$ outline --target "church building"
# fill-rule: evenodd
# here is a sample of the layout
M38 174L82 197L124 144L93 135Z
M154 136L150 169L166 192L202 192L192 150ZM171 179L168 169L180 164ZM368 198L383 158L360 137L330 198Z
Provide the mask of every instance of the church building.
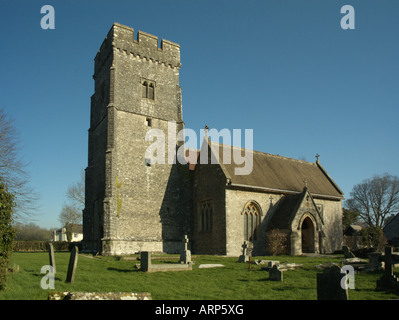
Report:
M268 255L269 231L276 230L285 235L287 253L293 255L305 253L330 253L342 247L342 192L317 159L315 163L249 150L252 161L252 169L249 174L237 175L234 162L224 161L223 145L206 136L199 151L191 152L187 164L166 160L175 158L181 144L177 138L179 132L185 128L182 113L182 90L179 83L180 57L180 45L163 39L158 47L158 37L139 31L135 37L133 28L114 23L95 57L94 75L95 89L91 101L88 162L86 170L86 187L85 208L83 214L83 250L91 252L97 252L107 255L133 254L142 251L176 253L181 251L184 235L189 236L192 253L237 256L241 254L244 241L252 248L252 255ZM166 147L164 164L157 162L148 156L148 150L157 137L149 132L162 132L166 143L171 140L177 143ZM220 160L216 163L197 161L205 150L209 156L218 152ZM241 148L231 147L233 151L244 152Z

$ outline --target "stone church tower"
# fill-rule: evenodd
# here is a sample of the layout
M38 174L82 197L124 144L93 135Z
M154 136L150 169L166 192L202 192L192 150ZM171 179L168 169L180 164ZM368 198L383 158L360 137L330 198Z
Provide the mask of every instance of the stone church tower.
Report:
M178 132L185 127L182 118L181 88L179 84L180 54L180 45L162 39L159 48L158 37L139 31L135 40L134 29L115 23L109 32L95 58L94 78L95 82L95 91L91 99L91 112L89 136L88 166L86 170L86 202L83 216L84 234L84 250L111 255L134 253L140 251L160 251L172 253L179 251L184 234L189 234L192 186L187 166L170 163L169 159L175 155L177 145L165 146L165 164L156 163L150 158L146 157L146 150L153 142L148 134L151 129L159 129L164 133L166 144L169 139L174 141Z

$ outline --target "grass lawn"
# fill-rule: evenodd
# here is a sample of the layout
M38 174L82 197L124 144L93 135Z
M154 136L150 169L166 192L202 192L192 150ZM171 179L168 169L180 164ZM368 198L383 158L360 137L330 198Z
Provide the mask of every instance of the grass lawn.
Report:
M195 263L192 271L145 273L133 267L140 261L124 261L114 257L95 257L79 254L75 284L65 283L70 254L65 252L55 252L56 264L55 291L150 292L154 300L310 300L317 299L316 286L316 274L322 272L314 266L327 262L339 262L344 259L342 255L333 255L329 257L296 257L288 256L266 257L258 257L254 259L278 260L282 263L286 262L303 264L302 268L284 272L283 282L268 281L269 276L268 272L262 271L260 266L252 264L251 270L247 269L249 264L237 263L238 258L215 256L192 256ZM15 252L13 256L11 265L19 265L19 272L9 274L7 288L0 292L0 300L26 300L47 299L49 290L42 289L40 285L41 280L44 275L40 273L42 266L49 264L48 253L21 253ZM349 300L376 300L399 299L399 293L375 292L376 282L383 272L368 273L364 272L355 275L355 290L349 290ZM198 269L197 265L207 263L213 263L224 264L223 268L203 269ZM152 263L176 263L179 258L176 254L176 260L154 261ZM395 273L398 277L399 268L394 268Z

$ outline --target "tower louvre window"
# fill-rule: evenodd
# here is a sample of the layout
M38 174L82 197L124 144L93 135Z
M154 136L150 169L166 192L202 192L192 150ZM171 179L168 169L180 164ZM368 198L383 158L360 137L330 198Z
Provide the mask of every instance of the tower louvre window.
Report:
M146 80L142 79L141 84L141 94L142 98L150 99L151 100L155 100L155 82L153 81Z
M147 98L147 83L146 81L142 83L142 98Z
M150 82L148 89L148 98L152 100L154 100L154 85L151 83Z

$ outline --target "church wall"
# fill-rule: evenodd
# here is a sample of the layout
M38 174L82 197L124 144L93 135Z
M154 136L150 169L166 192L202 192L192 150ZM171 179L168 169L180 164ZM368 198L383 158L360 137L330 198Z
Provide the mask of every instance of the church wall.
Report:
M238 256L242 254L242 247L244 240L244 220L243 211L246 204L250 201L256 201L261 208L261 219L258 231L258 240L254 242L254 250L253 254L258 255L266 255L266 227L275 207L276 202L282 197L278 194L262 193L252 191L248 191L227 189L226 192L226 248L227 246L226 254L229 256Z
M254 255L267 255L267 246L266 231L269 222L277 206L277 202L282 198L283 194L263 193L250 191L227 189L226 194L226 254L230 256L239 256L242 252L242 245L244 241L244 223L243 210L246 204L250 201L256 201L260 206L262 210L262 217L258 233L258 240L254 242ZM326 253L331 253L342 248L342 202L322 199L315 199L316 205L322 205L323 209L323 218L324 224L322 227L325 237L323 237L323 248L319 249L319 234L315 234L315 248L317 252ZM292 231L286 230L280 230L287 233L288 237L287 248L291 254L302 254L301 231L296 229L299 222L299 220L306 212L310 212L315 216L315 211L309 204L309 210L306 209L306 205L303 205L292 223Z
M193 253L216 254L226 255L226 229L225 206L225 190L226 178L219 165L213 164L197 164L195 169L194 188L194 204L193 237L192 241L193 249ZM210 230L203 230L202 224L201 207L203 203L211 203L212 207L212 218Z
M113 245L112 254L122 254L143 251L164 251L170 253L178 252L181 248L181 242L185 234L189 234L189 214L191 210L191 195L190 174L187 167L179 164L155 163L147 166L145 154L147 147L157 140L146 142L145 135L149 129L146 125L146 117L123 111L118 111L116 117L114 159L114 178L112 182L112 192L110 214L111 223L109 239ZM151 125L163 131L167 142L168 122L154 118ZM166 157L167 153L166 146L162 145L165 149Z
M114 90L115 102L119 110L122 110L144 115L151 118L157 118L177 122L181 122L181 89L179 85L179 69L175 68L149 60L144 59L136 55L127 53L126 51L116 48L115 53L116 58L114 64L116 81ZM155 96L154 100L150 99L143 99L141 90L142 82L146 80L151 81L154 85Z
M342 216L342 200L337 201L321 199L314 198L316 205L322 205L323 207L322 213L324 224L323 229L325 236L323 239L323 246L322 253L332 253L337 250L341 250L342 248L343 237Z

